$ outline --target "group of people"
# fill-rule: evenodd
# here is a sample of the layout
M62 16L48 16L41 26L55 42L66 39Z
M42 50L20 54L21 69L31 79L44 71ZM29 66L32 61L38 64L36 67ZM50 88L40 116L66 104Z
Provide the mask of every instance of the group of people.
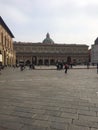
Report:
M64 63L66 64L60 63L59 62L55 65L57 66L57 70L63 69L64 68L65 71L64 71L66 74L69 68L69 65L71 69L72 68L72 64ZM90 64L91 63L87 62L87 69L89 69ZM96 65L97 71L97 75L98 73L98 62ZM65 67L63 67L63 66L64 66Z
M72 68L72 64L68 64L67 62L65 63L58 62L56 65L57 66L57 70L59 70L64 69L65 71L63 72L67 73L68 69L71 68ZM20 71L23 71L25 68L24 62L23 64L22 62L18 65L20 66L14 65L13 64L13 68L20 67ZM30 64L28 65L29 69L35 69L35 65L34 64ZM0 64L0 72L2 68L3 69L5 67L1 65L3 64ZM98 75L98 62L96 65L97 73ZM87 69L89 69L90 64L88 62L87 65Z
M67 71L69 68L69 67L68 63L64 63L64 64L60 62L59 62L55 65L57 66L57 70L60 70L64 68L65 69L65 73L67 73ZM71 67L72 69L72 65L70 65Z

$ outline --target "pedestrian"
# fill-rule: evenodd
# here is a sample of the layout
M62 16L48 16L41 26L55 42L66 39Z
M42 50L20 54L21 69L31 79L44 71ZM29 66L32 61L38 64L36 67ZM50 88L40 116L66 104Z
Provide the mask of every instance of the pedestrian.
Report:
M87 62L87 69L89 69L90 64L91 63Z
M68 68L68 64L66 62L64 68L65 69L65 73L67 73Z
M97 75L98 73L98 62L97 64Z

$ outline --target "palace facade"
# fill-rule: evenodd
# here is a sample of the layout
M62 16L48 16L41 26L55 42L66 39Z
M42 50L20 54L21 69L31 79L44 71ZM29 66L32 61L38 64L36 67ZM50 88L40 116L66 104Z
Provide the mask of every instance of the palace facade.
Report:
M68 62L70 65L70 63L77 64L83 64L88 62L89 58L88 50L88 46L87 45L73 44L60 44L54 43L54 42L50 37L49 33L47 33L46 37L42 42L38 43L32 43L18 42L14 42L14 48L16 52L16 62L18 65L20 60L21 62L21 60L25 62L25 64L30 64L34 63L36 65L54 65L58 62L60 61L61 62Z
M12 33L8 27L3 20L1 16L0 17L0 53L2 56L2 65L6 66L4 65L9 66L7 65L11 66L15 64L16 64L16 54L13 47L13 39L14 37Z
M98 62L98 38L96 38L96 41L95 39L94 43L91 48L91 63L93 64L97 64Z

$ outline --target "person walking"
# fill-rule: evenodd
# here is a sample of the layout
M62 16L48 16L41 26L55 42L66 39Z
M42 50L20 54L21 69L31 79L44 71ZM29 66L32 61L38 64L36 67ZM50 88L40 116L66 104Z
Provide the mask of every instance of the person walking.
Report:
M90 64L91 63L87 62L87 69L89 69Z
M65 73L67 73L68 68L68 64L66 62L64 68L65 69Z

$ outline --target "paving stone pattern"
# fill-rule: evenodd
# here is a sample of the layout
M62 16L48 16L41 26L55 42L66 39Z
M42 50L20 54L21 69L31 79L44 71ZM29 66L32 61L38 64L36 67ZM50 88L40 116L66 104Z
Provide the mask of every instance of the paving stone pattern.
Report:
M64 73L64 70L47 69L43 70L38 69L32 70L27 69L21 72L18 67L14 69L12 68L6 68L1 72L0 79L0 130L98 130L98 74L96 73L96 69L69 69L67 74Z

